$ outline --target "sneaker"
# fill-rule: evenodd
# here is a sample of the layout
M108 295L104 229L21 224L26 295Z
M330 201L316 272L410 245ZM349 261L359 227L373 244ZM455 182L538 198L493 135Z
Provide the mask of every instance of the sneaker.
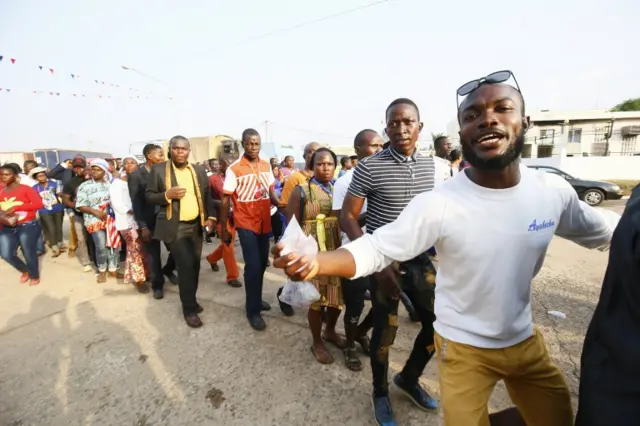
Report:
M404 381L400 373L399 373L394 377L393 382L402 392L406 394L413 403L419 408L426 411L437 411L438 407L438 402L426 392L418 382L412 385L407 385Z
M164 294L163 289L154 289L153 291L153 295L154 299L159 300L163 299L164 298Z
M372 395L372 404L374 413L374 417L377 425L382 426L396 426L398 425L388 396L378 397Z
M93 272L94 270L92 266L90 265L85 265L83 269L84 272Z

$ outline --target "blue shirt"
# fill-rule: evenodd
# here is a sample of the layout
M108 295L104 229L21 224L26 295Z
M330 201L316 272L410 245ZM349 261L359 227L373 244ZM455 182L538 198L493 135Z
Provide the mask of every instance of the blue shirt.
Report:
M49 214L63 212L64 207L58 198L59 188L57 182L49 179L46 186L40 183L33 185L33 189L38 193L42 200L44 207L38 211L41 214Z

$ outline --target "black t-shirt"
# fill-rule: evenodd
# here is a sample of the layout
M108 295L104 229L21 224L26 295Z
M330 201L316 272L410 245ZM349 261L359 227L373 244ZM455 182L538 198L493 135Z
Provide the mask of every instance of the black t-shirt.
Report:
M640 185L634 189L612 239L609 260L598 304L586 335L582 358L582 367L599 372L603 386L608 387L613 386L622 391L637 390L640 377Z
M85 181L84 177L78 176L74 176L64 185L62 190L63 194L66 194L70 196L71 201L75 202L77 190L80 185ZM82 214L76 209L74 209L77 214Z

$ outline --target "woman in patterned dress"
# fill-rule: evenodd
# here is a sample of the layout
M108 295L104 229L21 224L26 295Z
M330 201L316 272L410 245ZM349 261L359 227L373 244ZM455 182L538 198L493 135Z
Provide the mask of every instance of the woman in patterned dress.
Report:
M140 293L149 293L149 288L145 278L149 276L145 253L143 247L142 241L137 231L137 225L134 218L132 202L128 188L128 176L136 170L138 166L136 158L126 156L123 160L123 169L120 173L118 178L114 179L110 187L110 194L111 204L115 214L116 227L119 232L126 243L126 254L124 270L124 282L133 284Z
M332 216L332 206L334 175L337 159L335 154L327 148L320 148L312 155L310 163L314 172L314 177L306 183L298 186L289 199L287 210L287 223L295 216L305 233L314 237L321 251L334 250L340 246L340 232L337 217ZM328 364L334 362L334 358L324 345L324 341L332 343L342 350L346 344L343 337L337 334L335 328L343 306L341 279L337 277L317 277L312 280L321 295L320 300L310 306L308 313L308 320L313 340L311 350L318 362ZM326 325L322 333L322 308L326 308Z

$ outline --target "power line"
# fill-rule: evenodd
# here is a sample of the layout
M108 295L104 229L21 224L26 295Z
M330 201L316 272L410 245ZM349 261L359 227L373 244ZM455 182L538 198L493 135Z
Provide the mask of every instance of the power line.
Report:
M314 24L366 9L385 3L389 2L394 0L380 0L358 7L328 15L308 21L303 22L287 27L274 30L269 32L239 40L228 44L212 51L209 53L215 53L226 48L233 47L251 42L270 37L274 35L290 31Z

